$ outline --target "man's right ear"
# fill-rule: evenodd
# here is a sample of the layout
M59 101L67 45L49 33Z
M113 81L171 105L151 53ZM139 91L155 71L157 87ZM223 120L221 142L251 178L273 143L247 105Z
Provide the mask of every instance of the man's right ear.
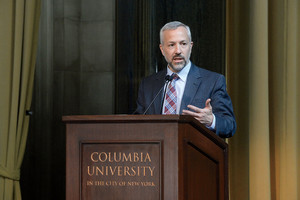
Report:
M159 47L163 56L164 56L164 53L163 48L161 43L159 46Z

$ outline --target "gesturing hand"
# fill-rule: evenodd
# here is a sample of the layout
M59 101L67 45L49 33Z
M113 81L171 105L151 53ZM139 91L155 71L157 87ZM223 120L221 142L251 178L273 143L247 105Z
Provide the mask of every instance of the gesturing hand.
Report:
M203 124L207 126L211 126L214 117L212 111L212 107L210 103L211 101L211 99L207 99L205 104L205 108L202 109L192 105L188 105L188 108L192 110L193 111L187 110L183 110L182 113L184 115L188 115L192 116L197 120Z

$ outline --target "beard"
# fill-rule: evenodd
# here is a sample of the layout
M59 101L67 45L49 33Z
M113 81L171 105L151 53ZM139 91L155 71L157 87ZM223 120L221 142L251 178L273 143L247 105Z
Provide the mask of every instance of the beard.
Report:
M179 55L180 56L174 56L172 60L171 61L171 62L168 62L169 67L173 70L172 71L176 72L177 73L183 69L187 64L187 62L185 58L183 56ZM180 62L173 62L174 61L179 58L183 60Z

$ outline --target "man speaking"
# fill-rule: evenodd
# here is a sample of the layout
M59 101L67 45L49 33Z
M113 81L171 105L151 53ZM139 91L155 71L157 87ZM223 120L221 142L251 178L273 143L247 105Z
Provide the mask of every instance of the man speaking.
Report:
M136 113L143 114L180 114L193 116L197 120L215 132L221 137L231 137L235 132L236 128L236 124L231 100L226 90L226 86L225 77L220 74L200 68L194 65L190 60L193 44L190 30L188 26L178 21L174 21L166 24L160 29L160 49L168 64L165 69L157 73L147 77L140 84L137 102L137 108Z

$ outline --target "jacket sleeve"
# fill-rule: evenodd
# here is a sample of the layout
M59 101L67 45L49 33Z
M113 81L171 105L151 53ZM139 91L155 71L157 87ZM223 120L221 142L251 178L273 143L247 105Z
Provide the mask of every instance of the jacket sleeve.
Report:
M236 124L235 117L233 112L233 108L231 100L227 92L226 87L226 83L224 75L220 75L217 79L211 95L211 103L213 110L213 112L216 118L216 127L215 125L216 134L223 138L225 137L229 137L233 136L236 130Z

